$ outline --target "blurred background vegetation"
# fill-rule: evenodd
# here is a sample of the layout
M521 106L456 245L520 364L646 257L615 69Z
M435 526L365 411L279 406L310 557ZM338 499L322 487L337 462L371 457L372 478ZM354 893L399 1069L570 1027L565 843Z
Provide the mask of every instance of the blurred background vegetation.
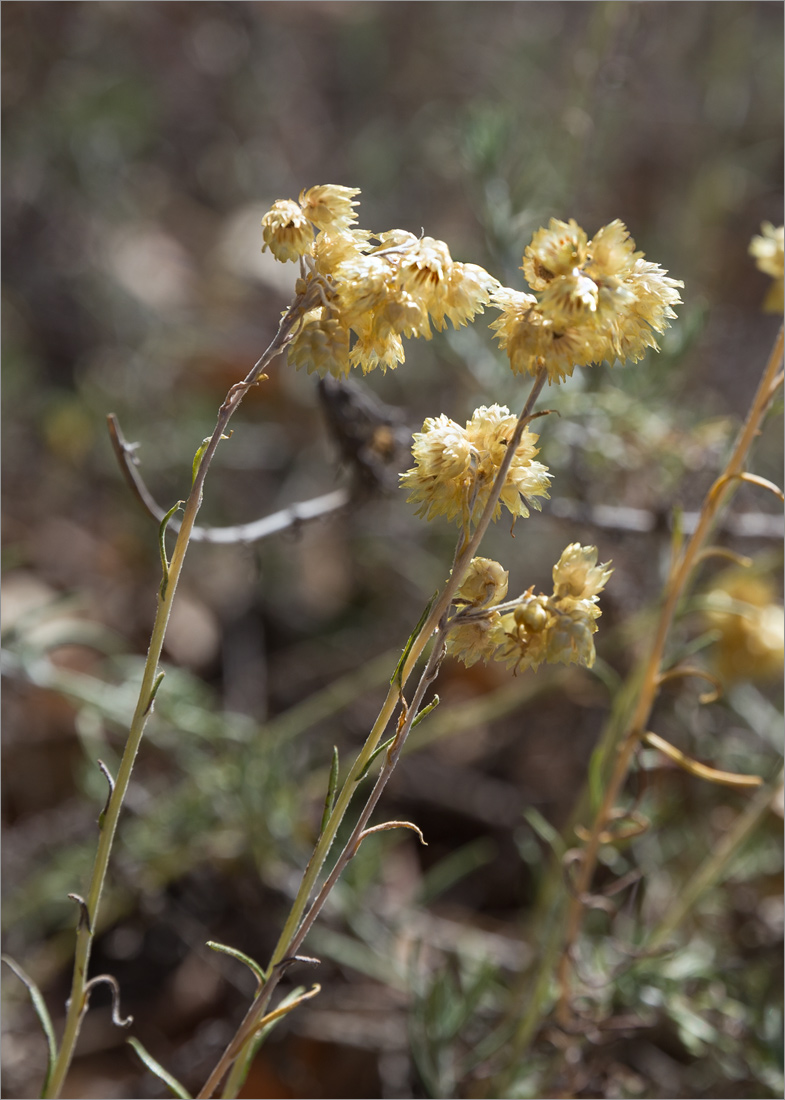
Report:
M286 1021L262 1050L245 1095L259 1097L487 1096L493 1020L522 1011L515 999L537 952L536 930L525 925L549 858L548 840L574 806L614 692L646 637L668 547L667 518L675 507L694 509L713 480L757 382L779 321L759 313L768 282L746 253L763 220L782 224L782 5L758 2L208 3L64 2L3 4L3 444L5 948L38 979L58 1020L67 994L75 915L66 893L84 889L106 788L95 757L116 768L152 619L159 569L155 526L130 495L112 456L104 416L116 413L156 497L167 505L186 493L192 458L226 392L265 348L291 295L295 270L261 254L260 218L271 203L320 182L361 187L360 225L377 231L397 227L447 240L455 259L482 264L506 284L524 290L520 256L533 231L551 217L574 218L591 234L614 217L623 219L643 251L685 282L684 304L658 355L625 370L584 372L540 403L562 414L539 422L542 456L557 477L542 516L492 533L483 550L511 569L511 589L548 584L551 566L569 541L594 542L615 567L600 621L598 674L547 670L513 680L500 668L444 666L440 709L423 726L386 797L385 814L417 821L430 845L389 833L364 846L306 949L321 958L322 995ZM266 959L317 831L333 743L346 759L368 731L401 646L450 565L453 531L415 519L401 492L381 486L329 518L252 546L192 546L166 648L169 671L139 760L116 848L94 967L118 976L135 1035L190 1087L198 1087L244 1011L253 985L240 965L203 947L212 938ZM679 951L607 986L608 1012L627 1024L582 1050L579 1096L780 1096L782 916L781 823L772 813L729 876L692 914ZM245 404L211 471L201 522L239 524L350 482L320 406L314 379L279 364ZM693 683L668 685L654 728L702 760L771 777L777 769L777 660L750 659L744 640L722 638L696 602L678 635L722 671L727 689L719 704L699 708ZM653 755L644 759L655 827L620 854L607 853L608 874L644 873L634 908L643 922L660 913L745 805L745 796L674 772ZM463 421L479 403L521 404L526 387L509 373L481 319L472 329L409 344L404 366L362 382L410 431L440 411ZM164 1087L140 1066L96 993L66 1096L159 1096ZM742 599L781 624L781 527L775 499L744 485L731 508L749 520L724 530L719 541L756 562ZM5 980L4 1096L37 1095L46 1050L21 985ZM564 1095L558 1037L543 1030L510 1095ZM770 426L755 451L755 472L780 481L783 441ZM722 563L705 567L703 595L721 582ZM390 475L410 464L405 447L391 459Z

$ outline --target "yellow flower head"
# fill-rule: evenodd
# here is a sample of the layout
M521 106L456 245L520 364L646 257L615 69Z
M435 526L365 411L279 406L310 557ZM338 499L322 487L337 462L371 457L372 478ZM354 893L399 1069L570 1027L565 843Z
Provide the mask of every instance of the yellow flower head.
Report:
M573 599L588 600L595 598L603 590L612 571L608 568L609 563L597 565L598 549L593 546L583 546L578 543L572 543L564 550L558 562L553 568L554 596L558 599L568 597Z
M585 261L587 256L587 238L583 229L572 219L568 223L552 218L547 229L541 228L534 235L524 254L522 268L525 277L530 287L536 291L543 290L555 276L570 274L575 268L579 268Z
M297 370L305 366L309 374L317 372L322 378L328 373L338 378L345 377L349 372L351 365L349 355L349 332L343 328L336 317L322 316L324 311L316 309L309 314L297 335L289 346L288 353L288 360Z
M310 252L313 242L313 230L298 204L291 200L280 200L275 202L262 219L264 244L262 250L269 247L276 259L282 262L289 260L295 261Z
M506 407L495 405L478 409L464 429L445 416L426 420L422 432L415 434L412 451L417 466L401 475L402 484L412 489L408 501L421 503L417 514L431 518L442 513L450 520L456 518L465 525L478 519L489 497L492 485L505 454L517 421ZM537 436L525 429L507 474L500 499L494 511L493 520L498 519L503 503L514 516L529 516L528 504L540 509L539 496L547 497L550 477L546 467L533 459Z
M527 295L502 287L493 294L492 304L501 310L501 316L491 326L508 355L513 372L535 374L545 367L550 382L560 382L578 366L586 366L606 360L640 360L648 347L657 348L654 334L663 332L675 315L672 307L681 300L677 289L684 284L669 278L660 266L645 261L623 223L617 219L601 229L591 241L574 221L567 223L552 219L547 229L538 229L524 255L523 271L535 295Z
M471 562L455 597L455 603L477 607L490 607L503 601L507 593L508 585L508 572L495 560L482 557L474 557Z
M337 185L321 185L302 191L299 200L304 216L320 230L331 229L348 229L357 219L353 208L359 204L352 200L361 190Z
M753 237L749 247L750 254L755 258L757 267L774 280L764 301L764 310L768 312L783 312L785 257L784 250L785 228L781 226L776 228L769 222L764 222L761 227L762 235Z
M490 611L487 615L455 624L448 633L445 647L447 654L463 662L469 668L479 660L490 660L504 637L501 625L501 615L495 611Z
M717 673L724 682L728 683L745 679L766 682L782 676L785 645L785 622L782 605L777 601L774 586L767 580L744 571L730 570L718 578L708 598L711 609L706 615L708 625L718 631L719 636L713 654Z

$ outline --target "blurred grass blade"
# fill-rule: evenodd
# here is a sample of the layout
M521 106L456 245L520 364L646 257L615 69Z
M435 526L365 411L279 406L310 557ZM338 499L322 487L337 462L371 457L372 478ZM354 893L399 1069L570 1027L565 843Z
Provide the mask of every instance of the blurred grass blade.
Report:
M266 981L266 974L256 961L238 949L213 941L207 941L206 946L215 951L226 954L245 964L254 974L258 983L255 996L259 991Z
M550 847L559 860L564 856L566 848L563 838L559 833L544 817L538 810L530 806L523 813L524 818L539 838Z
M0 957L9 967L26 987L30 995L33 1006L46 1037L48 1049L47 1069L41 1093L45 1093L51 1076L58 1053L56 1038L52 1022L42 994L36 984L17 963L5 954Z
M166 1084L172 1093L181 1100L192 1100L190 1095L177 1079L161 1066L149 1053L138 1039L130 1038L126 1041L131 1045L142 1062L153 1074Z

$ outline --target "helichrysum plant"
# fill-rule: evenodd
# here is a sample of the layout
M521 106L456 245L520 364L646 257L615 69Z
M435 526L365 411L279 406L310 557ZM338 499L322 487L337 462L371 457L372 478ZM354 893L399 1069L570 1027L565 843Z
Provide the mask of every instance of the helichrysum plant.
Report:
M369 822L411 729L439 700L425 701L446 652L464 662L499 661L516 674L549 662L593 667L602 593L613 571L593 546L569 543L553 567L550 593L528 588L510 598L506 566L477 553L486 530L506 512L514 522L528 520L548 499L551 475L540 459L538 435L529 430L543 386L561 384L576 368L641 360L674 318L682 284L639 252L625 225L616 219L590 237L575 221L553 220L535 233L521 260L528 290L506 287L481 267L454 260L445 242L397 229L376 233L357 227L358 189L326 184L274 203L262 221L263 244L279 261L296 265L294 295L270 346L245 379L229 390L212 435L197 451L189 496L164 517L161 525L162 583L145 675L127 749L101 819L99 847L87 897L76 897L80 910L76 964L64 1036L58 1043L39 994L35 996L50 1040L50 1065L43 1095L59 1096L93 987L109 977L87 979L90 954L113 835L141 736L162 679L158 664L171 605L201 500L207 471L231 417L250 388L263 381L272 359L285 351L291 366L341 379L354 370L396 369L405 362L405 341L473 323L487 310L497 311L490 327L514 374L529 378L529 392L519 411L494 403L480 405L463 424L444 411L426 419L413 441L412 466L401 475L401 486L420 517L458 526L457 542L448 580L423 613L391 675L390 688L362 750L343 776L336 752L319 837L277 945L266 967L242 956L258 978L257 995L198 1096L210 1097L223 1081L223 1096L237 1096L260 1038L270 1025L319 989L293 995L274 1008L269 1004L283 973L299 959L303 941L342 871L368 836L384 829L418 827L407 821ZM325 862L361 777L378 768L375 783L326 877ZM765 231L754 253L781 280L781 231ZM180 506L184 507L171 557L166 553L165 532ZM180 1096L188 1094L136 1043L142 1057ZM592 835L601 836L621 780L605 801ZM427 646L431 649L413 692L407 684ZM581 912L572 912L568 935L576 936ZM586 893L594 857L584 859ZM569 976L561 974L567 999Z

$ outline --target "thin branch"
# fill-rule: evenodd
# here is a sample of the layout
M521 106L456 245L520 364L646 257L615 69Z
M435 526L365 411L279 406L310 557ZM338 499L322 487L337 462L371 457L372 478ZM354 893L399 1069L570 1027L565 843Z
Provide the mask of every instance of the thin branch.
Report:
M194 526L190 540L218 544L229 544L257 542L287 529L322 517L347 506L351 499L349 489L341 488L303 502L295 503L275 513L244 524L221 527ZM138 444L130 443L124 438L116 414L108 414L107 421L110 437L115 454L126 481L140 504L159 524L167 513L156 501L138 470L136 451ZM181 522L173 518L168 525L168 529L178 534Z

